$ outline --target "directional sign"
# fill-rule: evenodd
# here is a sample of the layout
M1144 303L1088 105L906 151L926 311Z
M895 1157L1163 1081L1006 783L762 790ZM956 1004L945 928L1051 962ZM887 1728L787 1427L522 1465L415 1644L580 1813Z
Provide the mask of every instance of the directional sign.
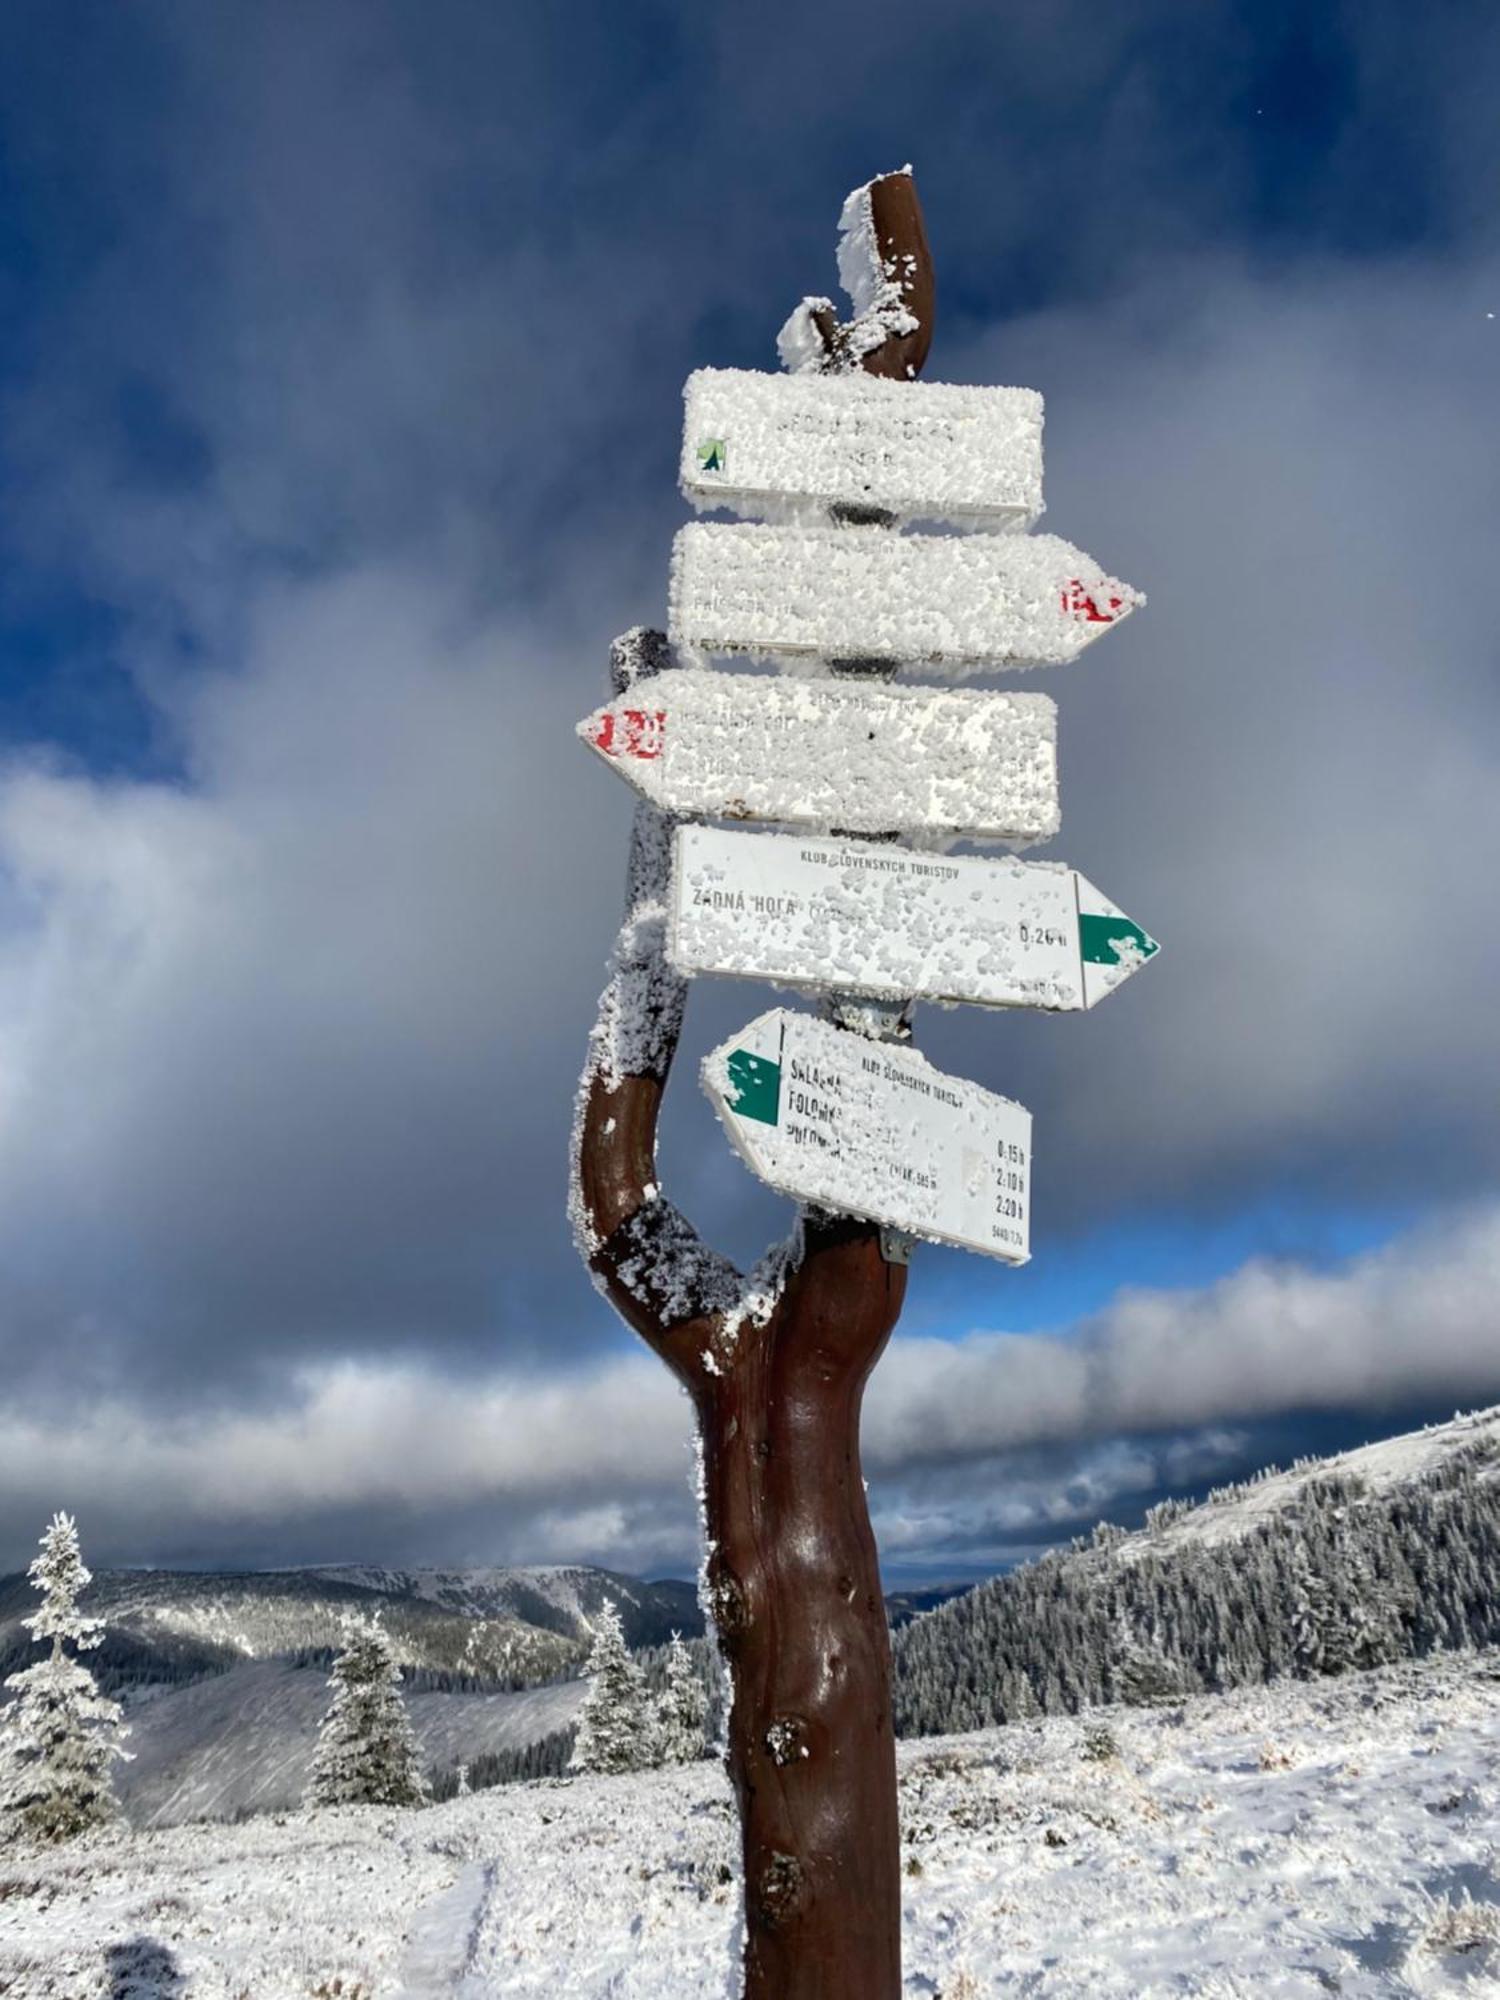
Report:
M1030 1113L1014 1102L939 1072L912 1048L868 1040L801 1013L778 1009L762 1016L706 1058L701 1069L705 1089L735 1146L758 1177L791 1197L1020 1264L1029 1258Z
M673 669L638 685L580 723L578 734L648 799L670 812L872 831L904 829L1025 843L1050 838L1058 828L1055 704L1047 697Z
M694 505L769 520L816 520L838 504L878 508L897 516L989 529L1028 528L1042 512L1042 397L1032 390L889 381L858 371L834 376L709 369L692 374L684 387L685 417L680 477L683 492Z
M668 630L674 642L709 652L882 658L931 665L957 675L1000 666L1037 666L1067 661L1145 600L1138 591L1101 573L1090 557L1055 536L896 534L882 529L694 523L679 531L674 545Z
M1059 1010L1089 1008L1157 953L1157 943L1073 869L1061 864L921 853L888 845L684 826L676 834L668 956L681 972L760 978L787 985L870 995Z

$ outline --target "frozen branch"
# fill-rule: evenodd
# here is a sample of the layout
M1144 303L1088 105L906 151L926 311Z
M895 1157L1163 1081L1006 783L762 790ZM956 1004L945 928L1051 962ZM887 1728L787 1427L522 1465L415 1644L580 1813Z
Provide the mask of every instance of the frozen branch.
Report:
M806 297L791 314L778 337L778 351L788 372L838 373L857 367L881 376L910 380L919 374L930 346L935 298L932 262L910 166L853 190L841 213L838 258L840 280L852 302L853 318L840 326L830 299Z

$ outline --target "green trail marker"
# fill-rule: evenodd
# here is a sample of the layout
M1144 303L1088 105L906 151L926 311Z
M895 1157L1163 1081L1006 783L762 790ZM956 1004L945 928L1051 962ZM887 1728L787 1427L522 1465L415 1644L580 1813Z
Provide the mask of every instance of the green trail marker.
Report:
M726 1100L739 1116L772 1126L779 1124L781 1068L779 1063L741 1048L729 1052L726 1063L727 1081Z

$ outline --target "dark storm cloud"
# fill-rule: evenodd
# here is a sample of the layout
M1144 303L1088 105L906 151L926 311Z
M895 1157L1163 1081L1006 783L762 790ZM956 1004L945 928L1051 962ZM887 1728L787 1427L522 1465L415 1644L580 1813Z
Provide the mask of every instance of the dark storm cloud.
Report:
M567 1245L561 1188L571 1088L616 910L625 803L571 742L616 628L663 612L681 376L702 362L771 366L774 329L799 292L833 285L832 218L849 183L913 156L940 264L939 378L1033 382L1048 394L1048 525L1150 591L1148 611L1060 676L1066 854L1168 943L1160 964L1085 1021L929 1016L921 1034L937 1060L1020 1097L1037 1113L1038 1240L1140 1206L1230 1207L1292 1182L1306 1198L1459 1199L1494 1181L1493 945L1481 920L1499 825L1493 638L1483 585L1493 541L1494 221L1477 197L1496 147L1483 84L1495 30L1481 14L1415 26L1378 10L1048 6L906 10L316 6L11 15L0 30L16 256L0 304L9 360L0 495L12 563L0 611L32 620L62 592L99 607L99 673L129 668L162 777L100 774L74 744L19 753L0 787L0 1344L9 1385L40 1429L95 1399L145 1481L153 1428L234 1406L267 1466L260 1524L208 1509L226 1546L265 1546L281 1520L386 1523L386 1506L493 1507L524 1552L659 1550L663 1459L627 1507L576 1474L571 1500L470 1482L390 1503L368 1471L323 1498L279 1474L278 1425L312 1448L305 1370L365 1369L445 1401L455 1380L543 1394L613 1333ZM752 1010L747 989L697 995L667 1135L679 1195L741 1256L779 1225L696 1101L695 1054ZM0 1505L28 1533L39 1496L16 1470ZM1179 1421L1232 1422L1228 1389Z

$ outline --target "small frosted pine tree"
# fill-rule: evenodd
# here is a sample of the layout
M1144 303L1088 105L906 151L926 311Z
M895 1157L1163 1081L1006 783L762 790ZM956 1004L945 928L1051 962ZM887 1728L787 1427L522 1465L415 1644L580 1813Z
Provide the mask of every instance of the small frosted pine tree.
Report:
M92 1579L82 1560L73 1518L58 1512L43 1535L28 1575L44 1599L40 1610L23 1621L37 1643L51 1642L51 1656L7 1678L15 1700L0 1714L0 1826L10 1837L57 1843L113 1821L119 1814L111 1783L111 1764L124 1756L120 1705L100 1693L91 1671L65 1649L84 1651L97 1647L103 1636L103 1623L78 1613L76 1600Z
M1127 1704L1137 1706L1160 1706L1182 1701L1185 1692L1184 1678L1179 1668L1169 1660L1154 1638L1142 1640L1123 1617L1116 1628L1113 1674L1116 1698Z
M708 1695L680 1633L673 1632L665 1669L665 1683L655 1711L656 1762L669 1765L695 1761L705 1755Z
M400 1671L393 1657L390 1640L378 1618L352 1614L343 1620L344 1644L333 1664L329 1684L334 1696L321 1724L305 1801L314 1806L353 1804L410 1805L422 1803L428 1792L420 1772L416 1745L400 1693Z
M1042 1712L1029 1676L1021 1669L1012 1669L1005 1677L1002 1684L1001 1707L1005 1723L1025 1722L1036 1719Z
M653 1723L642 1674L626 1649L621 1622L615 1606L606 1599L593 1622L593 1646L584 1672L592 1683L582 1708L569 1769L581 1773L617 1774L646 1768L654 1759Z
M1326 1578L1314 1569L1305 1550L1300 1544L1294 1549L1291 1570L1292 1594L1291 1627L1291 1649L1295 1671L1304 1678L1339 1670L1340 1661L1330 1659L1330 1638L1334 1622L1331 1594Z

